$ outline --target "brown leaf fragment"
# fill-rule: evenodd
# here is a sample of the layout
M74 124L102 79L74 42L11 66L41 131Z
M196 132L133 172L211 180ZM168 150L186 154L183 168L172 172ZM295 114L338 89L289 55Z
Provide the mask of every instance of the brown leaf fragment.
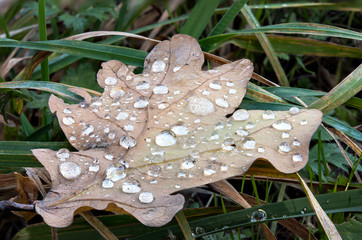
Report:
M148 226L159 226L165 224L183 207L184 199L181 195L169 195L182 189L195 187L245 173L253 162L259 158L266 159L281 172L288 173L296 172L307 164L309 140L321 121L322 113L317 110L303 110L296 108L279 112L236 109L244 96L248 81L252 75L253 67L249 60L243 59L206 71L201 70L204 60L200 47L195 39L186 35L175 35L172 39L159 43L146 58L143 73L135 75L120 61L109 61L103 64L97 76L98 84L105 89L102 96L93 98L87 93L80 89L72 90L85 98L84 102L72 105L65 104L62 100L54 96L50 96L49 103L51 111L56 113L61 127L70 142L80 152L69 152L66 148L55 151L44 149L33 150L34 154L49 172L52 180L52 188L44 200L36 203L36 210L50 226L63 227L70 225L76 210L83 207L104 209L111 205L128 212Z

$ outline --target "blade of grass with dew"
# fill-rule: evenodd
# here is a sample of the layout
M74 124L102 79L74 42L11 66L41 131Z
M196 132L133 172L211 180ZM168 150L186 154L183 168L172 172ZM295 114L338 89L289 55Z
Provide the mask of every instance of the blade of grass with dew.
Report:
M329 92L327 94L310 105L308 108L315 108L320 110L324 113L327 113L331 111L344 103L355 95L362 90L362 63L350 74Z
M193 240L195 239L192 232L188 222L184 213L183 214L183 210L181 210L175 214L175 217L185 238L185 240Z
M234 19L238 14L242 7L246 4L247 0L236 0L232 5L227 11L224 15L216 25L211 31L208 36L216 35L221 34L225 31L228 26Z
M267 37L264 33L257 33L256 36L258 38L259 42L268 58L275 72L280 83L280 85L285 86L289 86L289 82L285 73L281 65L272 45ZM241 10L241 11L243 15L246 19L251 28L259 28L260 26L259 22L257 20L250 9L246 3L245 5Z
M335 226L331 220L329 218L326 213L320 205L318 201L302 178L297 174L304 190L307 196L309 201L315 212L318 219L329 239L338 240L342 240L342 239ZM333 194L336 195L336 193Z
M196 1L196 4L192 10L192 11L189 17L182 28L180 33L185 34L187 34L197 39L199 38L207 25L209 23L210 19L219 3L219 0L215 0L211 1L207 0L198 0L200 1Z

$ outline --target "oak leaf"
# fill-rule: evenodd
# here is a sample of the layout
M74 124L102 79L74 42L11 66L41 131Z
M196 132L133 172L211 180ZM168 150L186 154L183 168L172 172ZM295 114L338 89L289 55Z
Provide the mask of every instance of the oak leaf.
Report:
M239 105L246 91L246 86L253 72L253 65L249 60L244 59L220 66L208 71L201 71L204 60L203 54L196 40L186 35L175 35L171 40L159 43L146 58L143 73L136 75L119 61L109 61L102 64L103 69L98 72L97 81L104 90L102 97L92 97L83 90L77 89L72 90L84 98L84 102L72 105L65 104L61 99L51 95L49 105L52 112L56 112L61 127L72 145L79 151L70 153L66 148L55 151L44 149L33 150L34 154L49 172L52 180L52 188L44 200L36 202L36 211L43 216L46 223L54 227L66 227L72 223L74 213L87 208L126 211L148 226L158 226L166 224L183 207L184 198L181 194L170 195L180 190L194 187L243 174L257 158L264 158L285 174L298 171L307 164L309 143L311 136L320 124L322 115L320 111L292 108L288 111L235 110Z

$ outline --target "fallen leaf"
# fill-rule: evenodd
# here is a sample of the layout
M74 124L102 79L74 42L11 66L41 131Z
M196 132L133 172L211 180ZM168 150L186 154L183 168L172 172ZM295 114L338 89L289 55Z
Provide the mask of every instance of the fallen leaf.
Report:
M42 201L36 202L36 210L44 219L46 223L54 227L66 227L72 223L75 212L80 208L109 209L113 211L127 211L147 226L161 226L170 221L176 212L183 208L184 200L183 195L170 195L177 191L202 185L245 173L254 161L259 158L266 159L281 172L294 173L304 167L307 162L310 138L321 122L322 113L318 110L304 110L296 108L280 112L235 110L239 105L246 91L246 86L253 72L252 63L245 58L207 71L201 71L204 60L203 54L196 40L186 35L175 35L171 40L159 43L146 58L143 73L138 75L133 74L124 64L118 61L109 61L102 64L103 69L98 72L97 81L104 91L102 96L93 98L82 89L72 89L85 99L79 104L69 105L53 95L49 98L49 105L52 112L56 112L60 125L70 142L80 152L70 152L66 149L55 151L44 149L33 150L34 154L49 172L52 180L52 189Z

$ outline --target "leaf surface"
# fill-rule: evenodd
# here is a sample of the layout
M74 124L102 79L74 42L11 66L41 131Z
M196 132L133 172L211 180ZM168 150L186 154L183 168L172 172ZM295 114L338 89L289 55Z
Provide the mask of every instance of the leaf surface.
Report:
M146 58L143 73L138 75L133 74L124 64L118 61L109 61L103 64L97 76L98 84L105 89L102 96L93 98L82 89L72 89L73 92L83 97L84 101L79 104L69 105L53 95L49 100L49 105L52 112L56 112L61 127L72 145L79 152L69 152L66 148L56 151L45 149L34 149L33 153L49 172L52 180L52 188L45 199L36 203L36 210L44 219L47 224L56 227L64 227L71 224L75 213L87 208L102 209L121 212L126 211L148 226L160 226L166 224L183 207L184 199L180 194L170 195L180 190L194 187L242 174L247 170L256 159L266 159L281 172L290 173L298 171L307 163L309 140L321 122L322 114L319 110L292 109L288 111L235 110L239 105L246 91L246 86L253 72L253 65L247 58L206 71L201 70L204 60L203 54L196 40L188 35L176 35L170 40L159 43Z

